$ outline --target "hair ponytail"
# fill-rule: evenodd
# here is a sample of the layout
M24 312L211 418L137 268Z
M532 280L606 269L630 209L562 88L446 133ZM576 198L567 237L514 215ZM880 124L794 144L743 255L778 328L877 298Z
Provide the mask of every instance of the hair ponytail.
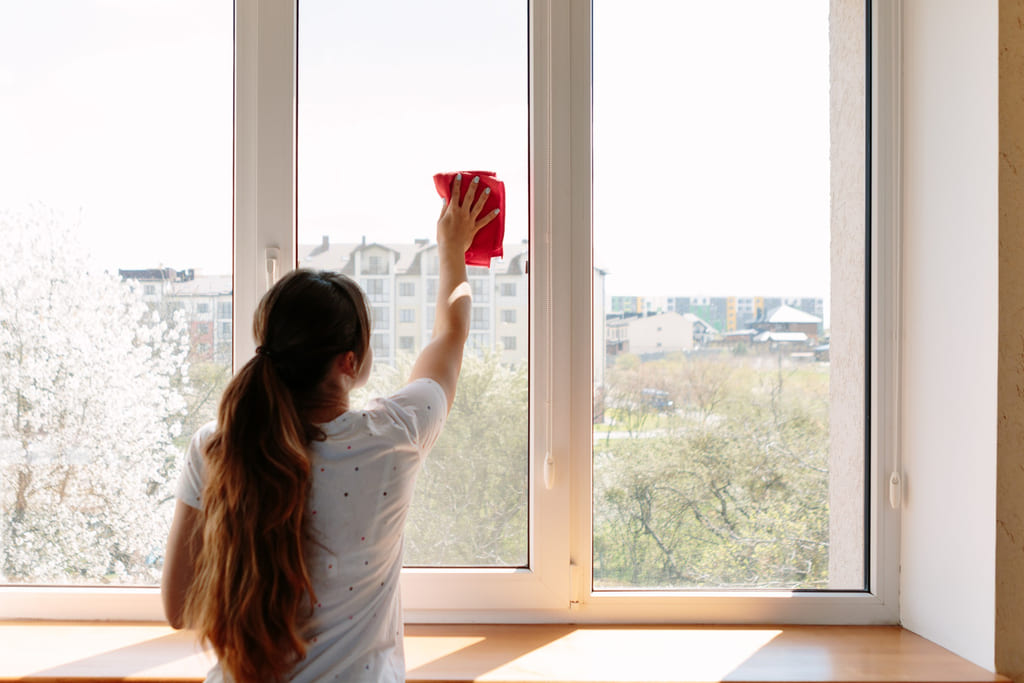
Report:
M306 643L300 631L316 600L303 545L309 536L307 509L312 477L308 446L321 433L306 417L310 408L323 402L319 386L336 354L353 350L361 360L370 340L368 318L361 293L353 282L341 275L299 270L286 276L262 299L253 324L260 351L229 382L218 409L218 427L205 446L202 543L195 565L195 577L186 595L185 621L211 643L223 667L236 681L279 680L306 654Z

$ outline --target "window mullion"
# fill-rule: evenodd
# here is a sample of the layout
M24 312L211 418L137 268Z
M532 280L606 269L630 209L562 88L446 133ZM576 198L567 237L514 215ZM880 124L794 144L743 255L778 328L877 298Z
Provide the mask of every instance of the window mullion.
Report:
M292 270L296 261L295 212L297 0L258 0L254 2L237 2L235 10L234 271L234 330L244 331L233 338L234 359L244 360L254 352L253 341L248 333L258 300L271 284L270 280Z
M592 481L594 340L595 324L604 326L604 299L594 297L594 270L592 240L592 185L593 169L592 106L592 4L588 2L568 3L568 105L567 128L558 132L568 143L568 211L570 228L567 232L568 270L571 274L567 311L558 318L569 321L570 334L564 335L569 344L568 385L570 393L568 424L572 475L571 488L571 591L573 605L585 602L592 589Z

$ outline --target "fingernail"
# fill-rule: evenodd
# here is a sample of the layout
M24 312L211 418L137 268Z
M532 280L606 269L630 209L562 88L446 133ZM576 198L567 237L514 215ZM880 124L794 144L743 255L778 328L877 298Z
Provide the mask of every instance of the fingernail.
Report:
M461 180L462 178L461 173L458 173L456 176L456 180L462 181Z
M494 212L496 215L500 213L500 209L495 209Z
M486 195L490 193L491 192L490 188L485 188L484 193Z
M480 179L479 180L479 176L475 176L473 179L472 183L478 183Z

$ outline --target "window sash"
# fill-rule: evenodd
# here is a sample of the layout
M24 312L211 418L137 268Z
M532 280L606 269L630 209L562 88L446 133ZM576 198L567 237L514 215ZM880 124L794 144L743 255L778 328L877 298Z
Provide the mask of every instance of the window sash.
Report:
M897 0L876 0L871 5L871 111L871 226L870 323L871 435L869 592L590 592L591 305L592 294L590 165L591 164L590 3L530 0L531 178L530 398L531 412L530 569L406 569L401 579L408 622L511 621L757 623L897 623L898 514L889 508L884 474L893 466L897 441L898 291L899 7ZM233 330L248 330L257 302L273 281L296 264L295 140L296 136L296 0L259 0L235 5L235 252ZM11 587L0 589L0 618L42 618L163 620L157 588ZM247 359L255 350L247 333L233 338L234 359Z

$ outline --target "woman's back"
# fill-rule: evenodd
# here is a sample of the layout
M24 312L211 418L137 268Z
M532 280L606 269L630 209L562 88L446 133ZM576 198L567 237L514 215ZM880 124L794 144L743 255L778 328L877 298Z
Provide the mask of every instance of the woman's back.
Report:
M321 426L325 439L311 443L312 485L309 501L310 537L307 541L308 566L317 601L302 630L309 645L304 659L293 669L289 681L400 681L404 679L401 602L398 583L401 570L405 522L420 465L441 432L445 419L447 398L438 384L430 379L417 379L389 397L372 400L364 410L349 411ZM179 500L200 503L204 472L202 445L216 427L213 423L204 427L193 442L177 494ZM219 668L212 671L208 680L224 680Z
M479 179L473 179L462 198L460 175L438 221L439 277L433 336L416 360L407 387L356 412L349 410L349 393L366 383L372 362L370 319L364 294L352 280L336 272L299 270L287 274L262 297L253 322L258 351L231 380L220 403L217 423L199 431L190 447L167 546L162 587L165 610L173 627L191 626L212 645L220 661L208 680L236 679L248 681L403 681L402 617L399 588L405 522L417 473L424 457L438 437L453 400L469 328L471 304L464 257L475 233L498 214L481 214L488 189L474 201Z

